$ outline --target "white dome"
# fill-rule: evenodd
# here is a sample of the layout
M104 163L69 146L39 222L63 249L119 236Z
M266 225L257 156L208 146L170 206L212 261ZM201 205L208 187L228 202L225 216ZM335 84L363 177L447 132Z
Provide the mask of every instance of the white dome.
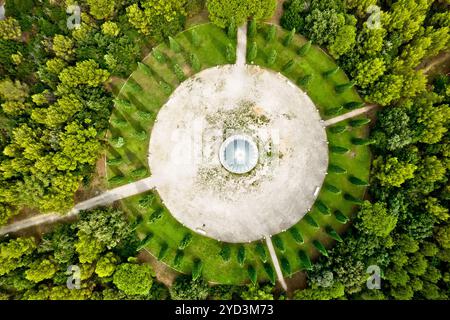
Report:
M258 162L258 149L256 144L250 137L242 135L233 135L225 140L222 144L219 151L219 158L221 163L225 169L233 173L240 174L246 173L250 171L255 167Z

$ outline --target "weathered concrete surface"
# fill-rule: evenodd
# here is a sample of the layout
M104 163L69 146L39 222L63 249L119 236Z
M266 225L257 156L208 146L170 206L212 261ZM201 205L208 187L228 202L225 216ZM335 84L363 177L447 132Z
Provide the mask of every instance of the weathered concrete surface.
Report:
M282 75L254 66L226 66L208 69L181 84L159 112L150 140L149 163L157 190L173 216L186 226L201 234L227 242L245 242L260 239L264 236L278 233L299 221L308 211L315 201L314 191L322 185L328 165L328 150L325 130L318 111L308 96ZM249 135L257 142L260 155L259 163L250 173L242 175L231 174L220 165L218 154L219 146L229 134L242 133Z

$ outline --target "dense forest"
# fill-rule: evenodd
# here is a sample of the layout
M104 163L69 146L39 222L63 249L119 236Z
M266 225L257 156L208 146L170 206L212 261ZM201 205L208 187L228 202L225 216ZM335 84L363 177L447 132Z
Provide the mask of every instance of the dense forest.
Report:
M372 172L367 196L342 241L329 250L329 257L320 257L307 274L306 288L293 293L293 299L448 299L450 295L450 225L449 221L450 177L450 77L439 68L425 68L448 53L450 42L450 2L446 0L405 0L393 1L361 0L286 0L280 21L281 27L300 33L325 50L351 78L351 82L368 104L377 105L379 112L371 124ZM96 169L96 164L107 143L105 134L113 105L112 83L115 79L128 77L154 45L185 29L187 20L208 11L210 20L221 28L234 28L249 18L263 20L273 15L277 1L205 0L82 0L80 25L69 29L67 8L76 2L71 0L5 0L5 17L0 24L0 224L6 224L25 207L42 213L57 212L63 214L73 207L75 191L90 184ZM0 299L285 299L269 283L256 286L208 285L204 280L181 276L169 288L158 282L151 267L135 258L141 245L124 213L117 208L101 208L83 213L77 222L60 226L40 238L22 237L0 240ZM381 290L368 290L366 284L368 266L378 266L381 270ZM68 267L79 265L82 283L81 290L69 290L66 285Z

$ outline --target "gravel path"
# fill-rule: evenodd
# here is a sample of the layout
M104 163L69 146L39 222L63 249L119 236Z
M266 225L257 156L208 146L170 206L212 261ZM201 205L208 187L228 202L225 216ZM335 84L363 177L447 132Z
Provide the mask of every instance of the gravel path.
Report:
M354 110L344 114L331 119L327 120L324 122L324 126L330 126L347 119L355 117L362 114L367 113L372 110L380 106L376 105L367 105L367 106Z
M266 235L268 236L265 236L266 243L269 250L270 255L278 278L278 280L285 291L287 291L287 285L282 274L281 268L275 251L270 236Z
M237 66L244 66L246 63L247 42L247 24L244 24L244 25L238 28L237 41L236 63Z

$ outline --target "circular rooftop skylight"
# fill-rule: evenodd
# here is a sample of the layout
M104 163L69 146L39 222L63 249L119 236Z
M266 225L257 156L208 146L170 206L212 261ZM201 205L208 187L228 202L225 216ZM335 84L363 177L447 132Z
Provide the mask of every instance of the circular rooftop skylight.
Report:
M243 174L248 172L252 170L256 165L258 161L258 149L256 144L250 137L242 135L233 135L226 139L222 144L219 151L219 158L221 163L225 169L233 173L239 174Z

